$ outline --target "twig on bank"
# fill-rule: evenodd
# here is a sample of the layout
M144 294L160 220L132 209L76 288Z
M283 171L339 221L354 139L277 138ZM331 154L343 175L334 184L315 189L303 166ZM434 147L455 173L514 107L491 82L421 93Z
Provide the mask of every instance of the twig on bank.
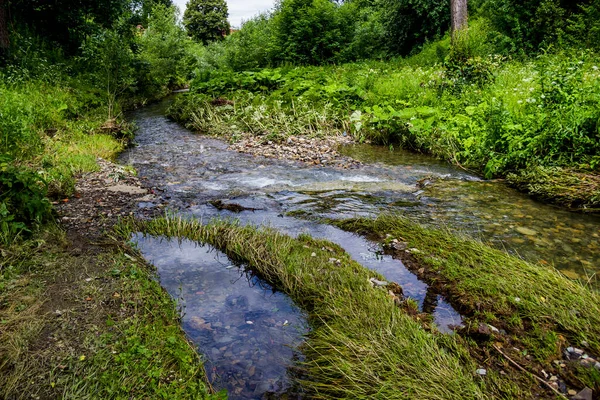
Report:
M498 346L494 344L493 347L514 366L520 370L531 375L543 384L554 392L561 398L567 400L569 399L565 396L543 379L535 374L534 374L527 370L503 352L502 352Z

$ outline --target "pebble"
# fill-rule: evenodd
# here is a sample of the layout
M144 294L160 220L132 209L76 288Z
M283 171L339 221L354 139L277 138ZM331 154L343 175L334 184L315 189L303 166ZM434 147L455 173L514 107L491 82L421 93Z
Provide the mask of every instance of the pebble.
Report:
M370 278L369 280L371 283L373 287L378 287L385 286L389 283L385 281L378 280L375 278Z
M482 368L476 370L476 374L480 375L481 376L485 376L487 374L487 370Z
M593 391L589 388L587 387L575 395L572 399L575 400L592 400L593 398Z

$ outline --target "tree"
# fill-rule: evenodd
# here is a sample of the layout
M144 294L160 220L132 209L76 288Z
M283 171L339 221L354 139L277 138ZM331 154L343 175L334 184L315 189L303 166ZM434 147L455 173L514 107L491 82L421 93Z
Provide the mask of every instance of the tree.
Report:
M169 7L157 2L148 18L148 26L139 38L140 50L137 56L147 65L148 71L147 78L155 85L162 89L175 86L184 83L185 71L189 66L185 65L187 50L187 46L192 43L187 37L183 27L178 24L178 10L173 6Z
M451 0L451 36L453 43L456 39L456 36L459 32L467 27L468 14L467 5L467 0Z
M228 16L228 9L225 0L190 0L185 11L183 21L189 35L205 44L209 42L219 40L229 33L230 26L227 20Z
M2 62L2 60L8 51L10 43L9 39L8 24L8 4L7 0L0 0L0 65Z
M350 36L344 32L352 28L351 24L344 23L340 17L338 6L329 0L282 0L276 9L274 16L274 23L276 31L276 41L282 52L279 56L281 60L301 64L319 64L331 60L338 51L343 47L345 38Z
M116 21L131 12L131 0L36 0L9 0L11 24L35 33L49 42L53 42L61 46L68 55L77 54L82 43L86 38L104 29L111 28Z
M448 10L450 0L377 0L375 3L381 15L381 21L384 29L388 50L391 54L407 55L417 46L441 36L446 32L450 24L450 16Z

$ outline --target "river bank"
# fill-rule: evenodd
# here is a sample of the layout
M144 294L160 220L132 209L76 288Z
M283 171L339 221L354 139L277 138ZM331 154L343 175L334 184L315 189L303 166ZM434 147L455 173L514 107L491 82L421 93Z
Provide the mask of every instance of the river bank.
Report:
M140 185L130 169L103 159L97 159L97 171L82 174L77 177L73 196L54 202L60 225L48 224L28 240L16 240L1 248L0 279L0 343L1 396L8 398L119 398L126 397L213 398L200 357L181 329L179 312L174 301L157 282L154 271L125 240L115 240L110 232L120 217L137 213L139 201L152 201L153 195Z
M600 203L600 188L598 178L598 112L597 107L600 79L597 56L592 53L569 54L557 52L528 60L512 60L494 56L478 59L465 71L437 62L428 63L414 55L416 65L410 58L383 62L369 61L337 65L270 68L254 71L207 70L191 83L190 92L178 98L169 112L171 117L195 131L223 137L234 143L247 135L257 136L264 146L270 143L272 147L286 144L288 137L321 138L350 137L359 143L369 142L430 155L489 179L502 177L518 189L547 202L585 212L596 212Z

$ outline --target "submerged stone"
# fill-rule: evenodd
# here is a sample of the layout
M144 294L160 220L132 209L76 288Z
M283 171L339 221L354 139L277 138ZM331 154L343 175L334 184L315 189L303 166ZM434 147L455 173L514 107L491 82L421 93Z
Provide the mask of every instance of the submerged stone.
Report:
M537 235L538 232L532 229L524 227L516 227L516 231L524 235L531 236Z

